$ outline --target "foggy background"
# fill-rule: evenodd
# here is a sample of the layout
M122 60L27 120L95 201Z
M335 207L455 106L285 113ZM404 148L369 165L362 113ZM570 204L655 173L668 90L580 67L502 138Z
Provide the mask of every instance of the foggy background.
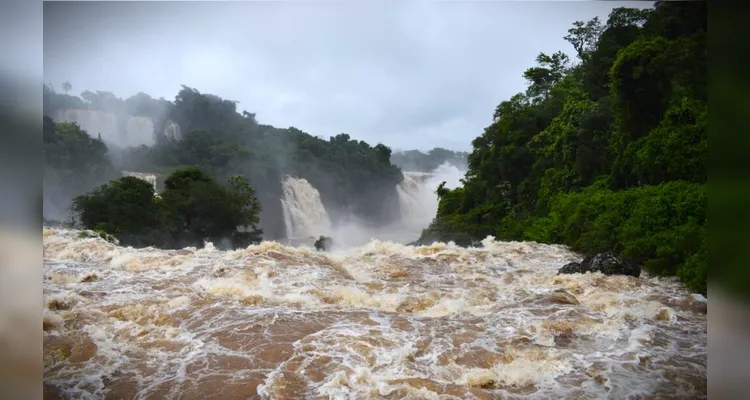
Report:
M344 132L374 145L380 141L396 150L443 148L470 152L471 142L491 121L492 111L501 100L525 89L522 71L532 65L538 53L562 50L574 58L573 49L562 37L574 20L605 19L612 7L646 5L638 2L529 2L418 3L270 2L47 2L44 9L44 79L58 90L65 80L72 84L71 95L86 90L110 91L123 98L139 92L172 100L182 84L239 102L238 109L256 113L260 122L283 128L294 126L312 134L328 137Z

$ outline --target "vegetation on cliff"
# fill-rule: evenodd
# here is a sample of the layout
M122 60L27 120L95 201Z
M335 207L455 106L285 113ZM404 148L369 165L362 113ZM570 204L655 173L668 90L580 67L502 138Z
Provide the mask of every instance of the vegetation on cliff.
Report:
M156 132L162 132L169 121L177 122L182 133L182 140L175 140L157 133L155 146L141 146L120 151L111 159L118 169L128 171L166 173L185 166L198 166L215 180L223 181L236 174L245 175L264 207L262 218L266 234L271 239L285 236L280 200L282 196L281 180L285 174L307 179L320 192L323 203L330 210L345 210L374 223L385 223L400 218L396 186L403 178L401 170L390 163L391 149L382 144L371 145L363 141L352 140L348 134L339 134L326 140L313 136L293 127L282 129L258 123L253 113L237 111L237 102L202 93L193 88L183 87L173 102L152 98L142 93L124 100L106 92L83 92L82 98L54 92L50 87L45 87L44 96L45 114L51 116L64 109L90 109L110 112L116 115L150 117L154 122ZM89 132L96 138L97 132Z
M527 240L565 244L586 254L610 251L640 265L652 274L677 275L692 289L705 293L707 277L707 165L706 2L657 2L652 9L616 8L603 25L598 19L575 22L565 38L576 49L578 60L573 66L565 53L539 54L536 65L524 72L529 88L496 106L493 123L474 141L464 186L450 191L441 186L437 192L440 199L438 214L420 240L453 240L460 244L470 244L491 234L502 240Z
M197 167L177 169L165 179L165 189L159 196L155 196L154 188L150 183L135 177L124 177L109 182L88 193L74 198L72 207L74 224L84 228L113 235L121 244L136 246L154 246L162 248L181 248L187 246L203 247L204 241L210 241L219 247L230 248L243 247L261 241L262 231L258 227L260 206L254 191L242 175L231 176L226 185L219 184Z
M110 160L107 147L102 140L91 136L74 123L54 123L51 118L45 116L43 120L43 150L45 161L43 184L46 216L52 219L65 219L65 210L73 197L86 192L120 175L113 166Z

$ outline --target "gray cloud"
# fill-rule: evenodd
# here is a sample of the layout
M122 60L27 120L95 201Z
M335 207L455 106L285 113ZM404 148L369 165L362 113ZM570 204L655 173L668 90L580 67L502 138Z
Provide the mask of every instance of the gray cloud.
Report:
M172 100L182 84L240 102L239 107L256 113L260 122L282 127L293 126L315 135L329 136L344 132L371 143L381 142L398 149L428 149L437 146L470 151L470 143L490 121L496 104L525 88L521 72L532 65L538 52L564 51L573 57L572 47L562 39L572 22L600 16L603 20L612 8L622 6L648 6L642 2L525 2L388 2L152 2L45 2L44 7L44 79L59 88L63 81L71 82L75 93L85 90L109 90L124 98L140 91Z

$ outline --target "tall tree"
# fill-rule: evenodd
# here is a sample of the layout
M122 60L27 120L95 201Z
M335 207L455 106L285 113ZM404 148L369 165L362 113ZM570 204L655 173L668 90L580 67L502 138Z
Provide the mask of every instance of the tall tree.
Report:
M588 59L590 53L596 49L596 45L599 39L600 34L604 28L597 16L585 23L582 21L574 21L573 28L568 29L568 34L563 38L573 45L580 60L585 63Z

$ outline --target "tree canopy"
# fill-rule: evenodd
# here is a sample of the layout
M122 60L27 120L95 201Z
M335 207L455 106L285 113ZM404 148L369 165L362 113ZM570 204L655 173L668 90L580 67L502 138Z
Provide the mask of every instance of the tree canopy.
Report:
M196 166L176 170L165 179L165 191L156 197L152 184L138 178L127 176L107 183L88 193L74 198L72 208L74 223L84 228L109 233L116 237L122 244L140 246L155 246L165 248L177 248L189 245L201 247L206 239L222 247L243 247L261 240L262 230L257 227L261 208L253 190L242 175L233 175L225 185L221 185Z
M528 82L528 89L499 104L493 113L494 121L473 141L464 186L449 191L442 186L437 193L440 199L438 214L420 240L453 240L460 244L470 244L490 235L506 240L528 240L565 244L584 253L612 251L641 264L653 274L677 275L694 290L705 293L707 278L707 186L706 2L658 2L653 9L614 8L605 24L597 19L575 22L565 38L574 47L578 58L572 64L562 52L538 55L536 65L522 73Z
M65 210L69 205L72 198L114 178L119 175L113 166L110 160L107 147L101 139L91 137L75 123L56 123L46 115L43 120L43 151L45 160L44 189L44 213L54 219L65 219Z

